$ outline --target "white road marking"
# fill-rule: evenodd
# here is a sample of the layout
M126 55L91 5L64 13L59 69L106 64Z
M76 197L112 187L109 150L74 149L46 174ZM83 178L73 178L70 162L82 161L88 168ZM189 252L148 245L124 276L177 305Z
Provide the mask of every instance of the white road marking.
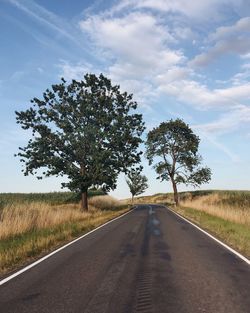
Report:
M214 240L228 250L234 254L239 258L245 262L249 265L250 265L250 260L246 258L246 257L242 255L238 252L224 243L218 239L201 228L187 219L181 215L174 211L169 208L166 208L170 211L196 228Z
M153 231L154 235L159 236L161 233L159 229L154 229Z
M0 281L0 286L6 283L12 279L16 277L30 269L47 259L53 255L64 249L78 241L96 231L101 228L118 219L119 219L135 210L133 209L123 214L101 225L85 234L77 238L61 247L55 250L47 255L36 261L27 266L11 275L5 278Z
M155 213L155 212L152 207L152 206L149 205L149 214L151 215Z
M160 222L157 218L153 218L152 221L153 225L156 226L160 224Z

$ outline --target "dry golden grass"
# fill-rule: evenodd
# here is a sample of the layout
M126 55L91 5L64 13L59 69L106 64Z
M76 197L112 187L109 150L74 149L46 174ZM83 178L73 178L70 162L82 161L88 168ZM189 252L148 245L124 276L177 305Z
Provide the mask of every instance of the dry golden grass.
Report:
M117 207L122 204L121 203L121 202L114 198L110 196L106 195L104 196L99 196L91 197L89 200L89 204L92 205L92 206L102 210L108 209L112 209Z
M227 194L212 193L210 194L192 198L192 196L186 197L180 202L181 206L186 207L192 208L224 219L230 221L242 224L250 225L250 209L249 205L239 204L238 205L234 203L230 204L229 197Z
M92 216L93 211L100 209L110 209L119 206L119 201L107 195L108 196L97 196L89 199L89 212L81 212L79 205L75 204L55 205L51 205L44 202L31 202L6 205L1 211L0 220L0 240L10 236L24 233L33 230L53 227L68 222L72 222L85 219Z
M173 198L172 194L166 194L160 193L162 194L158 194L147 196L135 197L134 200L134 205L138 204L149 203L147 204L152 203L172 203L173 201L172 197ZM121 200L121 204L122 203L125 205L131 205L131 198L127 198L129 199L125 199Z
M67 209L62 206L52 206L43 202L30 202L32 203L18 204L14 204L8 205L4 207L1 214L0 231L0 239L6 238L12 235L20 234L28 231L36 229L40 229L48 227L52 227L63 223L69 221L73 221L81 219L88 213L84 213L77 209L77 205L67 205Z
M76 237L127 211L128 207L122 207L119 201L109 196L97 196L90 199L89 208L89 212L81 212L78 204L51 205L44 202L30 202L11 204L5 206L0 212L0 275L21 265L25 264L41 255L54 249L60 245Z

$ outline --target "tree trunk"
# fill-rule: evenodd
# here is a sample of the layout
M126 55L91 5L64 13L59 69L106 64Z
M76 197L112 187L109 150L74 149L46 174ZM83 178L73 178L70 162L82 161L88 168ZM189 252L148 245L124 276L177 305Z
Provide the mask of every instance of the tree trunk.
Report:
M179 200L177 186L174 180L175 179L170 179L172 180L172 184L174 193L174 197L175 205L178 206L179 204Z
M131 203L132 201L132 207L134 203L134 196L132 194L132 199Z
M82 191L81 198L81 210L84 211L88 211L88 200L87 195L88 197L88 192L87 190L83 192Z

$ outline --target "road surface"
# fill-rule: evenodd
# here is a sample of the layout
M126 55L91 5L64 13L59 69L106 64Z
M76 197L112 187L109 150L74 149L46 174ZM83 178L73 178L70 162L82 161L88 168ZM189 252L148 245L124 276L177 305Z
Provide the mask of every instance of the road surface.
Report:
M9 281L0 287L0 313L7 313L72 313L121 313L125 312L184 313L208 312L213 313L250 313L250 266L194 227L162 206L152 205L140 205L137 209L101 228L42 262L38 265Z

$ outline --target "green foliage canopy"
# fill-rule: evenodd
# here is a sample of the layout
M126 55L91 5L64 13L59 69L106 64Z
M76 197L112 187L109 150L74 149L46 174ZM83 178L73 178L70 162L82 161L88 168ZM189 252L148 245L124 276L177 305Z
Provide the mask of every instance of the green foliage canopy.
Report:
M146 157L148 158L150 166L155 161L154 167L158 175L158 179L165 180L171 180L175 193L177 192L176 185L180 183L196 186L209 182L211 178L211 170L207 167L202 167L200 166L202 159L198 151L200 139L184 121L180 119L172 120L160 124L160 125L149 132L147 136L146 147Z
M142 152L138 151L138 146L142 141L140 137L145 128L142 119L142 115L134 112L138 105L132 98L131 94L121 92L119 85L112 86L111 81L103 75L86 74L82 81L73 80L68 84L63 78L60 84L53 85L51 90L47 89L43 94L43 99L33 98L31 107L25 111L16 112L17 123L21 124L22 128L32 130L32 136L26 147L20 148L18 155L24 164L24 175L33 174L40 178L53 175L68 177L68 182L62 184L63 188L67 186L70 190L84 192L94 185L100 186L107 191L115 188L118 174L122 171L126 172L128 168L140 161L140 156ZM39 169L44 169L41 176Z
M134 169L133 167L128 173L126 181L132 195L132 197L136 196L144 192L148 187L147 181L148 181L147 177L146 176L141 174L142 167L141 167Z

